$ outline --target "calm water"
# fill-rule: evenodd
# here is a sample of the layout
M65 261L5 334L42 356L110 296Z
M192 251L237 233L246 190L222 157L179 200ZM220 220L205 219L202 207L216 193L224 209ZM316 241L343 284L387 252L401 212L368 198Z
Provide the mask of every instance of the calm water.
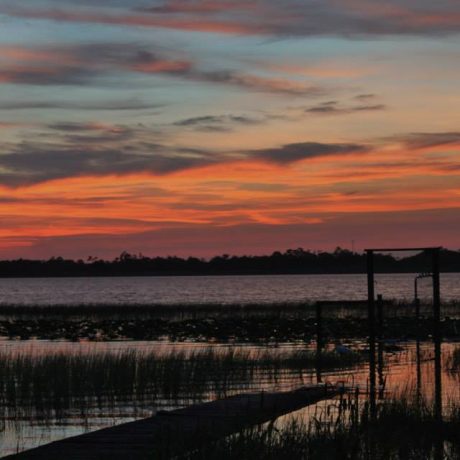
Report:
M210 303L273 303L327 300L356 300L365 299L367 295L366 275L262 275L255 276L145 277L60 278L0 279L0 303L17 304L34 304L129 303L145 304ZM387 298L400 299L413 299L414 274L388 274L376 276L376 292ZM453 300L460 299L460 273L441 274L441 294L444 300ZM420 297L430 297L431 279L420 280Z

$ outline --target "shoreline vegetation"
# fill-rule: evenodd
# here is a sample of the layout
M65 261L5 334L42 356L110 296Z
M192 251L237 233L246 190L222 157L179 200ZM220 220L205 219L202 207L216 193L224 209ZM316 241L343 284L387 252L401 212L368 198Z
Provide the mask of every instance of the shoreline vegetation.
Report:
M148 257L141 254L131 254L125 251L113 260L105 260L90 256L86 259L73 260L60 257L53 257L48 260L33 260L21 259L0 261L0 277L72 277L103 276L184 276L215 275L257 275L280 274L361 274L366 272L366 255L339 248L332 253L299 249L289 249L284 252L275 251L271 255L251 256L231 256L226 254L207 259L193 257L183 258L174 256L162 257ZM388 254L375 253L375 265L377 273L409 273L427 271L430 266L431 257L429 253L422 252L402 258L396 258ZM440 264L442 272L460 272L460 251L443 249L440 254Z
M109 304L81 305L46 305L42 306L26 305L0 305L0 336L11 339L84 340L100 341L121 340L160 340L205 342L210 341L235 342L310 342L316 338L316 304L294 304L248 305L207 304L199 305L113 305ZM367 302L323 302L322 325L324 339L347 339L368 337ZM385 337L397 337L404 339L429 338L432 332L431 305L422 304L420 321L415 321L415 308L413 304L393 301L385 303L384 323ZM453 339L460 339L460 302L443 303L443 320L441 324L443 337Z

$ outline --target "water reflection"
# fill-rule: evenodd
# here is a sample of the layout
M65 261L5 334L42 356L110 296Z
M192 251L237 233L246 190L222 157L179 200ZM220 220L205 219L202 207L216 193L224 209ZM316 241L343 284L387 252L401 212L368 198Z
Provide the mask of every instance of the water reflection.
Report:
M8 304L27 304L42 305L61 304L65 305L106 303L113 304L185 304L208 303L228 304L251 303L264 304L346 299L351 300L365 299L367 295L365 275L265 275L243 276L135 277L61 278L0 279L0 302ZM376 288L386 299L413 299L413 284L414 274L376 274ZM460 274L455 273L442 274L443 300L455 300L460 298ZM431 296L429 283L420 283L420 299Z
M101 405L101 401L94 400L94 410L79 412L78 407L63 412L61 416L47 419L34 416L30 418L26 416L3 421L2 431L0 435L0 456L6 454L91 430L148 416L159 409L170 409L190 404L193 400L187 394L182 393L173 398L138 398L135 393L116 400L110 405ZM432 343L421 342L418 353L421 361L417 367L417 347L415 342L397 344L401 351L384 352L380 397L391 398L418 393L429 402L433 398L434 368ZM56 342L36 341L3 342L9 353L20 353L39 359L54 353L118 353L128 350L153 351L159 356L167 356L174 352L181 352L188 355L210 348L210 344L135 342L76 343L62 342L56 348ZM245 373L227 383L226 394L252 390L288 390L316 383L317 376L314 367L299 369L287 368L280 365L275 372L257 368L249 374ZM323 370L323 380L332 383L342 382L347 387L359 390L359 394L365 397L368 387L368 365L364 363L339 369ZM449 370L448 358L458 345L454 343L444 343L442 347L443 357L443 406L447 412L452 402L460 401L460 374ZM224 354L231 350L240 349L256 357L267 348L255 345L215 344L211 347L218 354ZM299 411L296 415L305 419L320 411L338 407L337 400L329 400ZM274 355L307 348L313 351L315 344L290 344L279 345L270 349ZM365 343L357 341L344 344L351 349L365 352ZM215 391L205 391L199 400L214 399L217 395ZM324 346L326 352L334 348L335 344L329 344Z

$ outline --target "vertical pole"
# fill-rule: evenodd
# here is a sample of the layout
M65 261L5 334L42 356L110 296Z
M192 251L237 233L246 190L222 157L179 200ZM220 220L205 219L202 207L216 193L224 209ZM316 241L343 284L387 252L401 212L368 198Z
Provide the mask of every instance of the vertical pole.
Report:
M318 301L316 304L316 365L317 383L322 383L322 350L323 344L322 329L322 306Z
M440 421L442 421L442 384L441 361L441 346L442 338L440 321L441 317L440 284L439 249L434 249L432 253L433 292L433 304L434 326L433 337L434 341L435 361L435 412L436 418Z
M370 400L370 411L371 419L375 419L376 413L376 377L375 373L376 369L375 354L375 343L376 339L375 334L375 304L374 281L374 254L372 250L367 250L367 270L368 292L368 318L369 340L369 378Z
M384 343L383 342L383 298L380 293L377 297L377 342L378 346L377 351L377 369L379 384L379 398L383 399L384 385L384 380L383 371L384 367L383 348Z
M414 282L414 302L415 306L416 326L416 394L418 403L422 402L421 401L421 360L420 337L420 326L421 328L420 319L420 301L418 297L418 282L419 276L416 276Z

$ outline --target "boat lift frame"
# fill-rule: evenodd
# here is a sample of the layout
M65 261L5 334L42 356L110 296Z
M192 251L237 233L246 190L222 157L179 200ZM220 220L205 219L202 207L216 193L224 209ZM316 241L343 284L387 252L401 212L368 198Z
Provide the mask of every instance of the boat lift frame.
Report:
M422 251L431 255L431 271L433 295L433 336L435 360L435 367L434 371L435 383L435 396L434 401L435 411L435 415L438 420L442 420L442 383L441 360L441 345L442 341L441 324L440 274L439 260L441 247L418 247L414 248L373 248L365 249L367 257L368 310L369 346L369 377L370 409L371 417L374 418L376 413L376 325L375 273L374 266L374 254L378 252L401 252L413 251L420 252Z

